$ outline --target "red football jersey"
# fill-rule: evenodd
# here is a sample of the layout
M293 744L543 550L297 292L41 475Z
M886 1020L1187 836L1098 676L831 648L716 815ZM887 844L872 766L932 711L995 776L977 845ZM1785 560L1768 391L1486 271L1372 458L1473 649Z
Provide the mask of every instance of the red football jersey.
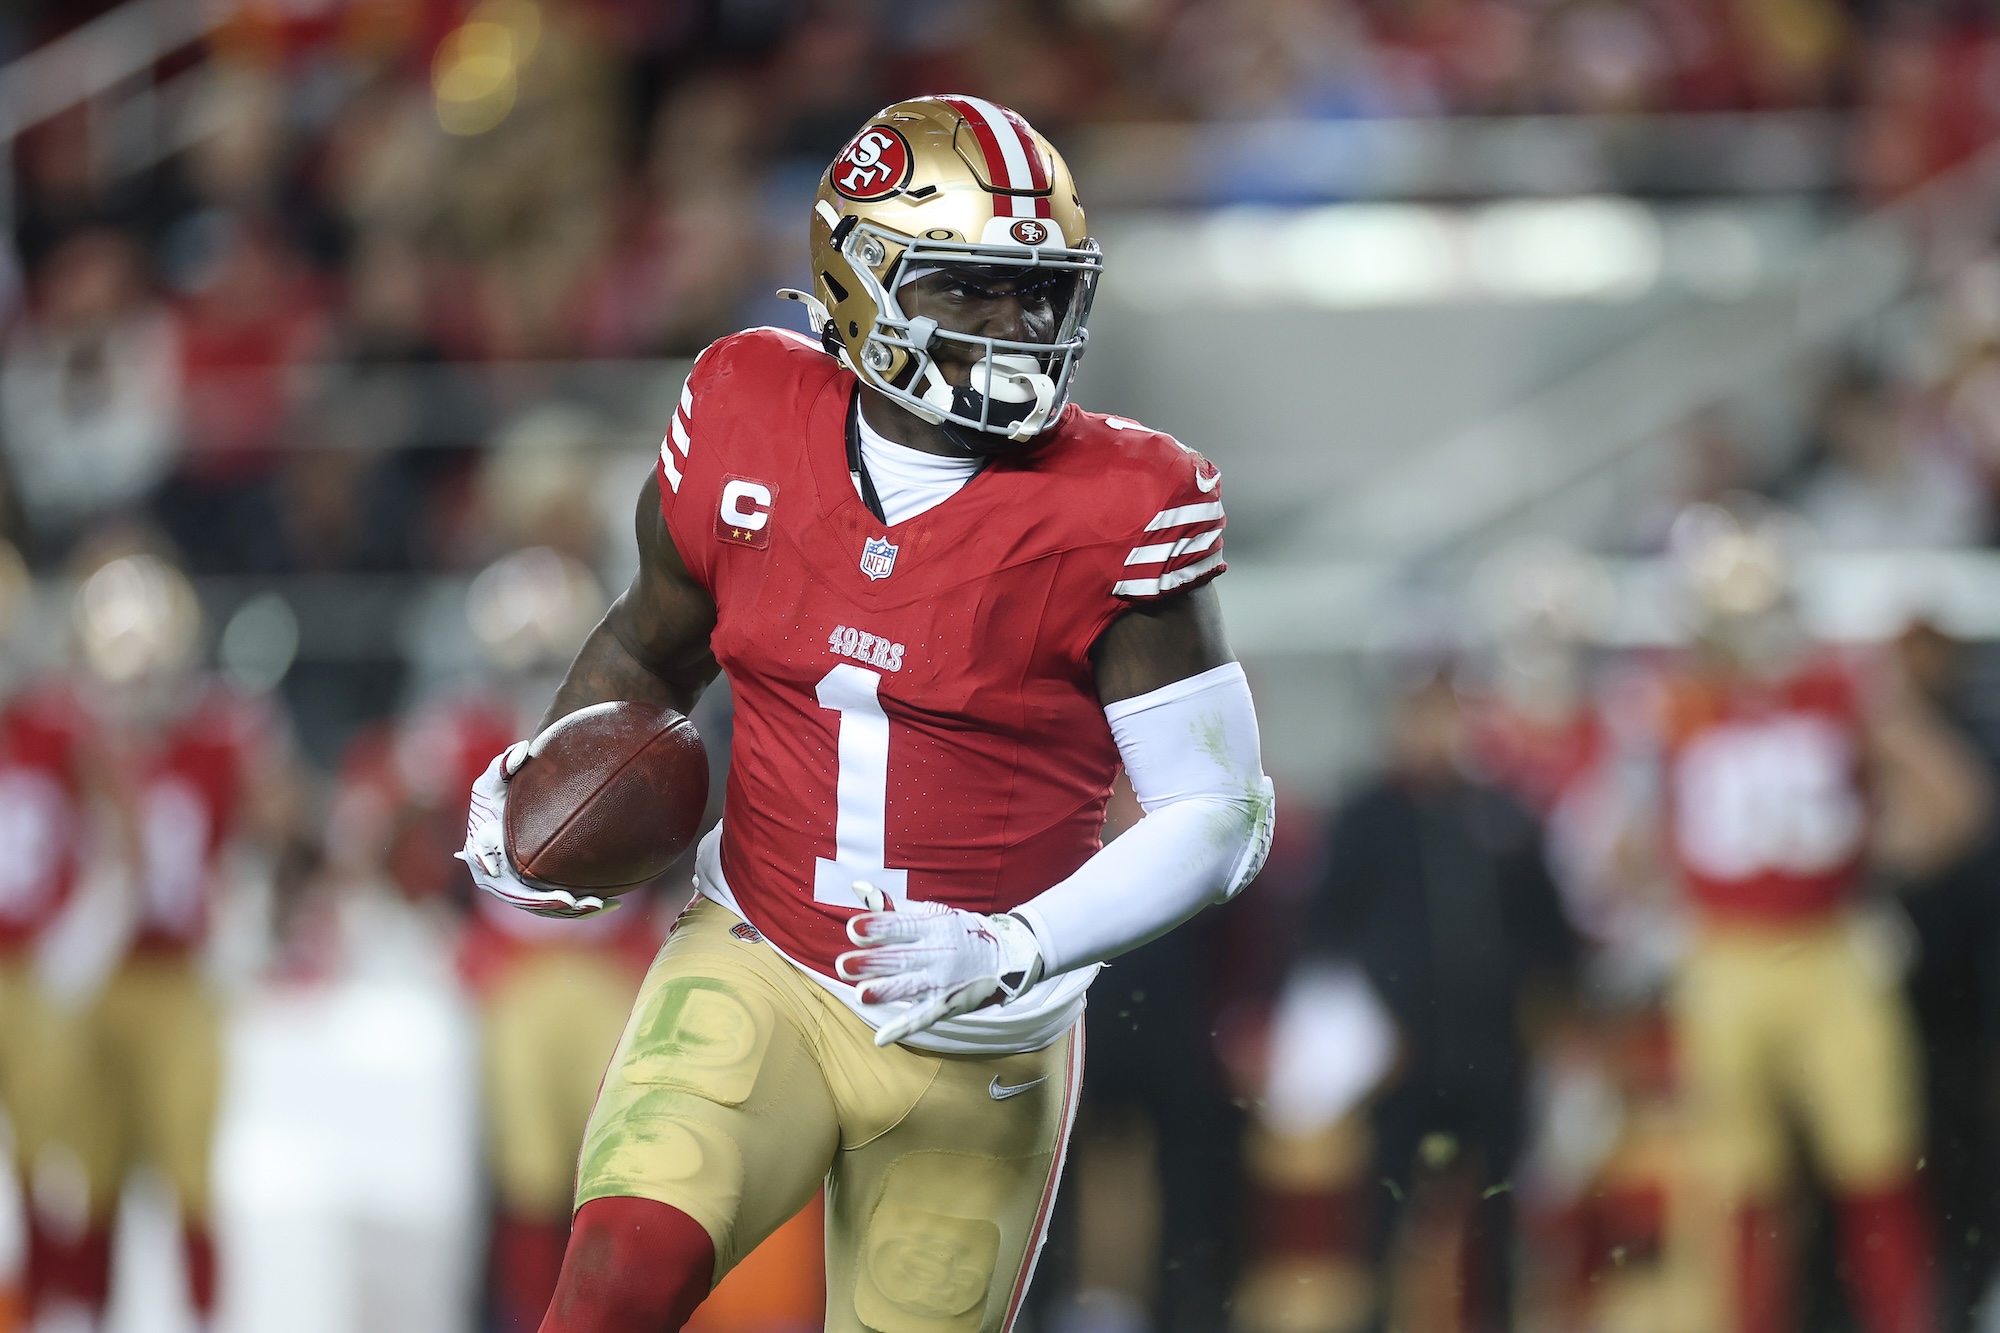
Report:
M27 690L0 709L0 845L8 850L0 860L0 953L16 951L30 944L64 908L75 885L86 835L82 754L89 737L89 720L73 696L58 685Z
M1778 683L1686 681L1668 687L1666 724L1670 845L1685 888L1702 910L1721 916L1786 919L1823 913L1844 902L1860 874L1869 831L1870 805L1863 781L1861 713L1852 681L1833 663L1818 663Z
M214 685L154 742L134 744L120 755L121 768L136 784L137 818L144 861L139 877L141 919L135 945L141 949L174 952L196 947L207 934L212 900L223 872L223 854L240 829L251 783L270 748L282 742L276 721L266 706L253 698Z
M719 608L711 645L732 686L736 717L720 859L727 884L748 920L791 958L830 976L861 879L900 899L937 901L977 912L1007 911L1068 876L1096 851L1118 755L1097 694L1088 651L1101 632L1132 603L1194 586L1223 571L1220 473L1198 454L1136 423L1068 407L1031 453L997 458L942 505L887 527L864 506L846 464L846 423L857 380L808 338L763 328L722 340L702 354L684 391L659 461L661 504L676 549Z

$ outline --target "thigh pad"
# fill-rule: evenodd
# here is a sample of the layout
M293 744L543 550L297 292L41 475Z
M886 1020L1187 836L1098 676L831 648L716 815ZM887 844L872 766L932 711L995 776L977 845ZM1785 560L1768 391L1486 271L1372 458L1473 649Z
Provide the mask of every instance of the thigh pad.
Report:
M905 1154L890 1168L861 1240L854 1310L866 1327L886 1333L972 1333L981 1326L1001 1248L1001 1230L995 1221L1021 1187L1019 1164L947 1151L925 1150Z

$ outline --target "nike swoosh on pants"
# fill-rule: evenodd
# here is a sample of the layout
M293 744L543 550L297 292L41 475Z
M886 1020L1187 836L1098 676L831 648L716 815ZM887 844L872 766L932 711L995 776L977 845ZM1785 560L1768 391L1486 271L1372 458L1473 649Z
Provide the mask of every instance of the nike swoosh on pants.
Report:
M1028 1091L1046 1081L1046 1077L1038 1078L1022 1084L1010 1086L1003 1084L998 1076L995 1076L989 1085L989 1095L995 1100L1004 1100Z

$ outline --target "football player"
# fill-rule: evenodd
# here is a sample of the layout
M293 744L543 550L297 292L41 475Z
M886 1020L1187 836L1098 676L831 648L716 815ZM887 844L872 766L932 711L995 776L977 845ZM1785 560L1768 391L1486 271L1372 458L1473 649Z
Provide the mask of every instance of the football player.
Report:
M222 1075L222 1014L200 964L213 918L231 877L230 854L240 846L271 842L290 816L291 787L287 735L265 701L230 689L197 669L201 608L181 570L159 555L140 551L109 556L80 582L73 608L84 696L97 721L131 831L132 929L122 955L84 1013L84 1042L91 1062L81 1100L70 1109L72 1132L87 1145L89 1254L100 1264L109 1264L111 1231L125 1177L140 1163L150 1164L172 1185L181 1211L190 1296L204 1327L215 1307L216 1269L209 1208L210 1160ZM101 1274L94 1283L100 1299L109 1282Z
M534 917L480 893L459 937L458 962L481 1016L484 1132L494 1208L488 1267L499 1330L533 1333L556 1285L569 1230L574 1166L596 1089L665 924L644 908L570 921ZM465 828L468 785L533 716L521 717L515 687L546 676L566 663L542 653L581 612L586 627L605 604L587 569L549 548L531 548L504 556L473 582L468 617L488 656L485 687L437 695L402 716L362 731L345 754L330 818L332 854L353 880L390 880L410 901L438 904L458 896L464 870L447 857Z
M547 717L610 699L642 699L686 711L719 669L728 673L736 710L723 822L698 848L696 898L652 966L601 1089L578 1167L575 1226L545 1331L678 1329L717 1279L826 1183L829 1330L1004 1330L1014 1322L1047 1224L1082 1070L1079 1014L1097 966L1242 889L1263 863L1274 813L1248 687L1226 644L1212 579L1223 571L1220 473L1196 452L1129 419L1086 413L1069 399L1102 260L1063 160L1018 114L970 96L902 101L871 117L826 172L811 214L811 338L764 328L719 340L696 361L638 509L641 570L580 651ZM528 910L563 915L601 910L603 902L520 879L499 837L507 779L536 760L517 743L480 778L465 851L484 887ZM1147 816L1109 846L1099 846L1106 800L1121 761Z
M0 702L0 842L9 852L0 862L0 1068L0 1105L10 1126L15 1165L29 1196L25 1302L30 1321L60 1320L62 1310L101 1306L105 1268L97 1251L109 1238L89 1235L85 1219L82 1159L67 1124L83 1067L80 1029L71 999L40 964L51 932L69 909L87 857L93 810L110 806L106 768L94 725L67 681L52 677L28 679ZM4 642L27 591L27 572L12 547L0 542L0 642Z
M1676 521L1672 545L1697 609L1696 650L1661 692L1663 838L1694 916L1695 932L1674 980L1671 1009L1691 1127L1709 1197L1696 1206L1727 1210L1703 1231L1727 1277L1714 1326L1755 1333L1793 1326L1782 1204L1790 1158L1788 1126L1796 1124L1838 1215L1842 1261L1859 1326L1869 1333L1927 1333L1938 1326L1927 1217L1916 1184L1921 1150L1917 1043L1900 989L1896 939L1859 906L1871 864L1884 856L1883 809L1917 802L1934 814L1928 841L1961 844L1976 836L1984 813L1970 777L1939 730L1810 641L1791 601L1787 527L1782 517L1746 501L1741 506L1695 505Z

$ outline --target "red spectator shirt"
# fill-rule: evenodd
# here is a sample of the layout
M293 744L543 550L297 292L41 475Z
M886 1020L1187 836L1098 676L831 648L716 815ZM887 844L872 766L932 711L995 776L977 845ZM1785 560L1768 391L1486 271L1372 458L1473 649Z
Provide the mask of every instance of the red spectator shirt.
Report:
M82 860L86 834L83 756L91 737L88 717L69 690L54 685L29 688L0 708L0 843L7 851L0 858L0 957L28 947L63 909L73 891Z
M658 463L662 508L675 548L719 610L710 644L733 689L735 726L720 853L724 879L745 917L791 959L830 976L861 879L900 899L937 901L977 912L1007 911L1069 875L1097 850L1118 755L1098 697L1088 651L1101 632L1130 605L1200 584L1222 572L1220 474L1200 455L1137 423L1068 407L1032 450L993 461L943 504L890 528L864 506L847 466L846 423L857 380L807 338L764 328L721 340L702 354L684 390Z
M1872 817L1863 779L1863 742L1860 707L1851 678L1831 662L1819 662L1779 682L1684 680L1668 688L1667 707L1669 829L1672 851L1687 890L1701 910L1718 917L1785 920L1822 914L1842 904L1858 880Z

